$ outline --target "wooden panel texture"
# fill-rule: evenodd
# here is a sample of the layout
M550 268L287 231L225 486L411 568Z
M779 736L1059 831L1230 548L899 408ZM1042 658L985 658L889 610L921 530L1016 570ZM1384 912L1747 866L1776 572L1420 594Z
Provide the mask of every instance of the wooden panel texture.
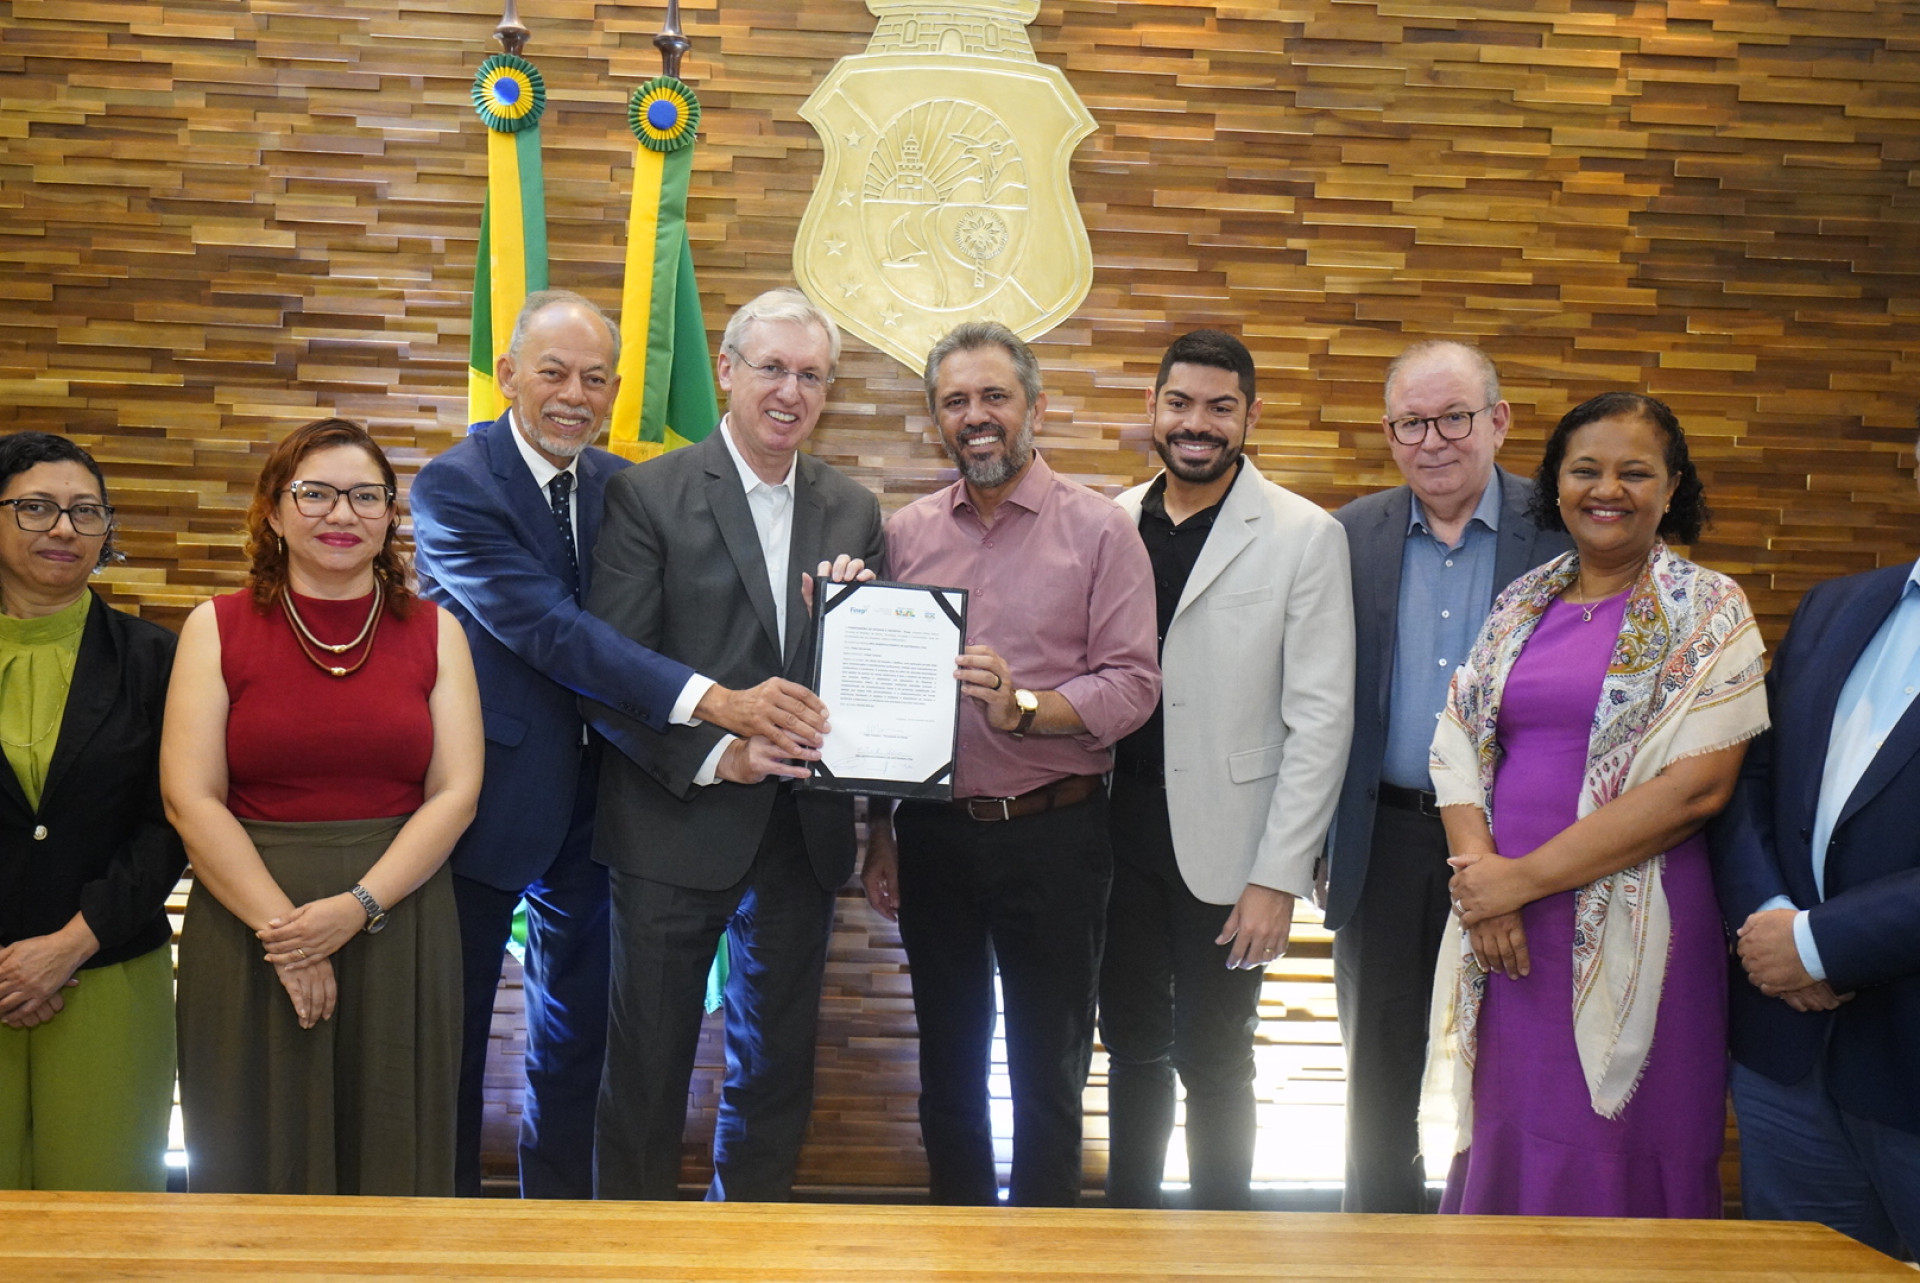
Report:
M1695 551L1745 583L1772 638L1810 583L1910 557L1920 542L1912 466L1920 370L1920 4L1907 0L1496 0L1483 3L1317 0L1235 3L1045 0L1030 33L1040 58L1063 68L1099 122L1072 165L1097 264L1091 297L1038 345L1055 405L1041 440L1057 468L1112 491L1151 472L1141 400L1166 341L1201 324L1239 331L1257 354L1267 409L1252 450L1269 474L1330 507L1396 480L1378 424L1380 376L1391 354L1418 337L1478 340L1500 361L1518 422L1504 461L1528 470L1555 416L1602 389L1638 388L1670 400L1690 432L1719 521ZM499 12L494 0L0 0L0 427L68 431L96 450L114 485L131 560L107 574L113 601L166 622L239 579L240 520L261 453L278 434L323 412L368 420L406 476L463 432L468 299L486 165L467 90ZM682 11L695 47L684 71L704 102L689 219L711 337L734 305L789 277L792 239L822 158L798 105L837 58L862 51L874 20L859 0L689 0ZM664 6L523 0L551 103L543 127L554 281L617 305L631 162L624 97L660 65L650 42ZM829 977L811 1180L917 1185L907 984L893 931L852 902L844 905ZM813 449L898 505L944 478L915 373L852 342ZM1324 991L1285 1010L1321 1022L1303 1043L1327 1042Z
M53 1283L90 1283L101 1278L279 1283L289 1279L640 1280L758 1283L994 1283L1025 1278L1067 1283L1177 1279L1441 1283L1526 1280L1532 1283L1727 1283L1912 1279L1911 1269L1820 1224L1508 1217L1309 1215L1148 1211L570 1202L487 1203L475 1200L0 1192L0 1215L12 1231L0 1240L0 1275Z

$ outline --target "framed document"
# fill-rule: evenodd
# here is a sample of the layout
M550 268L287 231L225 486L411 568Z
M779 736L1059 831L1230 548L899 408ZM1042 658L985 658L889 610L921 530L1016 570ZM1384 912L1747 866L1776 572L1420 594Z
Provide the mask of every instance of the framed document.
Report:
M905 798L950 800L960 694L953 672L966 643L966 590L880 581L819 584L815 604L814 689L827 707L832 728L822 744L822 756L799 787Z

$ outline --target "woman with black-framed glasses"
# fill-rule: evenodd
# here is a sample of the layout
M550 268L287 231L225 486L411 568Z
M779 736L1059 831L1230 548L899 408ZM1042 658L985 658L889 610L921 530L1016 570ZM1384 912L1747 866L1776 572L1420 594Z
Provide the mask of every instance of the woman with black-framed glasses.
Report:
M0 575L0 741L7 769L0 770L0 1188L163 1191L174 1066L172 972L164 901L185 863L181 843L164 816L157 787L161 715L176 641L169 631L110 607L89 590L89 576L113 559L113 515L102 471L87 452L62 436L24 431L0 443Z
M353 422L325 418L295 430L267 456L248 516L250 585L198 607L183 630L162 752L162 795L193 859L195 882L182 933L179 987L180 1076L190 1191L451 1196L460 1016L460 948L447 855L475 813L483 756L478 694L464 633L442 610L413 596L398 543L395 475L376 442Z

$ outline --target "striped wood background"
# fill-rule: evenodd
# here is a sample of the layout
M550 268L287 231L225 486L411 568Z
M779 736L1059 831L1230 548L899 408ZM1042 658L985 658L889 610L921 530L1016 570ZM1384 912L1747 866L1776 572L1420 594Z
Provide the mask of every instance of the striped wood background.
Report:
M1501 0L1482 3L1045 0L1031 33L1041 59L1063 67L1100 124L1072 164L1098 267L1087 304L1039 345L1056 409L1042 440L1056 466L1111 491L1150 472L1139 394L1169 338L1201 323L1237 329L1256 350L1268 409L1253 450L1269 474L1330 506L1395 480L1377 425L1384 361L1413 337L1477 339L1500 359L1519 422L1505 461L1530 468L1553 417L1596 390L1635 387L1669 399L1693 436L1719 522L1697 554L1745 582L1772 637L1811 582L1908 557L1920 542L1911 466L1920 334L1920 6L1913 0ZM238 579L239 518L265 444L319 412L367 419L408 474L462 431L467 308L485 155L467 89L499 13L492 0L0 0L0 427L66 430L97 450L115 485L132 560L109 574L114 601L165 622ZM792 237L821 159L797 106L836 58L861 51L874 20L857 0L688 0L689 78L706 108L689 213L710 331L751 294L788 279ZM521 6L552 95L544 130L554 280L616 304L632 147L623 100L655 70L660 6L529 0ZM822 1104L804 1178L826 1184L917 1184L910 1021L894 932L849 900L835 942L822 1043ZM814 448L897 504L939 483L942 465L911 372L853 343ZM1269 1036L1326 1046L1325 947L1310 946L1270 1002Z

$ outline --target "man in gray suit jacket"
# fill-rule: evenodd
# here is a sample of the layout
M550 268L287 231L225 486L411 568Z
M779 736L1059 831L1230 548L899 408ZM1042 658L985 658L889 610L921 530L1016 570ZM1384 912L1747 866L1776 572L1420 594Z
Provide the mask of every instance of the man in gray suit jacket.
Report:
M1348 533L1356 624L1356 700L1354 734L1329 847L1327 926L1334 931L1336 997L1348 1065L1346 1178L1343 1211L1414 1212L1427 1208L1416 1126L1433 972L1448 911L1448 849L1428 774L1428 747L1455 667L1466 657L1497 593L1523 572L1569 548L1565 534L1539 532L1526 514L1532 491L1529 481L1494 466L1512 418L1491 359L1466 344L1436 340L1413 345L1389 364L1382 426L1406 485L1355 500L1335 514Z
M816 1019L835 891L853 871L853 799L792 790L808 768L761 737L736 738L715 725L652 727L630 709L590 704L592 722L620 752L604 759L594 855L610 869L613 916L611 1019L596 1129L595 1193L601 1198L676 1198L686 1106L709 965L724 931L732 964L725 990L727 1071L718 1111L709 1198L776 1202L787 1198L812 1100ZM840 347L837 328L803 294L771 290L743 306L727 326L716 368L730 411L707 440L633 467L609 481L589 608L640 644L738 689L777 675L805 682L810 666L809 567L845 579L882 564L882 523L875 497L855 482L798 450L818 421ZM790 730L816 758L818 741L797 720Z
M1164 472L1118 498L1146 545L1153 568L1164 695L1149 722L1117 744L1110 813L1114 868L1100 985L1100 1028L1109 1058L1109 1205L1157 1208L1175 1107L1174 1072L1185 1087L1190 1207L1215 1210L1245 1209L1256 1140L1253 1040L1264 970L1287 947L1295 898L1312 894L1313 872L1333 810L1352 726L1353 628L1346 534L1322 508L1266 480L1241 452L1260 411L1252 356L1238 338L1203 329L1180 337L1166 352L1146 405Z

